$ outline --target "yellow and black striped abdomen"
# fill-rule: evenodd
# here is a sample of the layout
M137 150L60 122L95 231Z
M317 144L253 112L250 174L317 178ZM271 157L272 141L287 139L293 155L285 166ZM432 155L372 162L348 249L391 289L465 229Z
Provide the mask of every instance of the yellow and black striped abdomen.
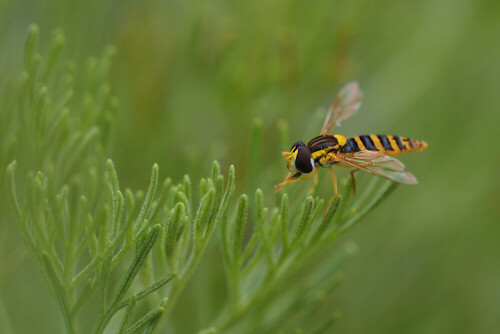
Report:
M353 152L357 152L363 150L379 151L387 155L396 155L408 152L425 149L427 146L426 142L405 137L385 135L376 135L372 134L370 135L363 135L354 137L347 139L345 146L342 147L342 152L348 153Z

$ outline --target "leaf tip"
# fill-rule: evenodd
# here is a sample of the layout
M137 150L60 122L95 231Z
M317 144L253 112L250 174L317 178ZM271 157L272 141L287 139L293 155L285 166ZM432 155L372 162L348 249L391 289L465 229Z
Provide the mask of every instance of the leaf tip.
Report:
M7 166L6 171L9 175L12 175L14 173L17 166L17 162L18 161L14 160Z
M156 175L157 175L159 171L159 167L158 163L154 163L153 167L152 168L152 173Z

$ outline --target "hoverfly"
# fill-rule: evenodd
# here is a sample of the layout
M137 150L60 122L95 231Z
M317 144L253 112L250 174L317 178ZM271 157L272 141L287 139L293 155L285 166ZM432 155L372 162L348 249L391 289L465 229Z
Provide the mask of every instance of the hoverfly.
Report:
M348 82L340 91L334 99L329 109L320 134L308 142L298 141L292 145L290 152L282 152L290 172L283 182L275 186L276 192L288 184L308 179L314 176L315 180L313 190L318 183L317 174L321 166L329 169L334 187L335 195L338 195L337 180L332 166L336 166L353 168L350 172L353 183L353 192L355 192L355 181L354 172L361 170L402 184L416 184L417 180L413 174L404 171L404 164L390 156L424 149L428 146L426 142L405 137L385 135L362 135L350 138L337 134L329 134L333 128L357 112L361 104L362 94L357 82Z

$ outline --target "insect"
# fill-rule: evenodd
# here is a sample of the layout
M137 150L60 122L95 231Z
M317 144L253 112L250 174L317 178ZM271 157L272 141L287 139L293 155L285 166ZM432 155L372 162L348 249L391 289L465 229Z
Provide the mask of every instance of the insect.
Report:
M298 141L292 145L290 152L283 152L289 172L284 182L275 186L276 191L291 183L308 179L314 176L315 180L313 189L317 186L318 182L317 174L321 166L329 169L334 187L335 195L338 195L337 181L333 166L353 168L350 172L353 183L353 192L355 192L355 181L354 172L361 170L402 184L414 184L418 183L414 175L404 171L404 164L391 156L424 149L428 146L426 142L405 137L386 135L362 135L350 138L337 134L330 134L333 128L357 112L361 104L362 94L357 82L348 82L340 91L334 99L329 109L320 134L308 142Z

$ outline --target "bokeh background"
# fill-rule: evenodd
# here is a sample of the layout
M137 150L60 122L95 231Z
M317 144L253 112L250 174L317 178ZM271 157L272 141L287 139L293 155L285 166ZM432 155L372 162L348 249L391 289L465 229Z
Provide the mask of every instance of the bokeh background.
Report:
M100 55L106 46L112 44L117 50L109 80L119 101L117 118L112 131L110 155L119 171L121 182L131 187L145 187L151 165L158 161L162 174L179 181L185 173L195 180L207 171L215 158L226 169L235 164L239 192L252 190L248 180L250 126L256 117L262 122L262 149L258 156L259 185L270 202L275 200L272 186L287 174L280 153L283 149L277 130L284 120L289 124L292 142L312 133L305 124L313 124L344 82L358 79L366 97L359 113L336 130L347 136L368 133L395 134L428 141L428 150L400 157L421 182L418 186L403 186L344 238L358 243L359 253L345 270L345 280L327 303L342 314L335 327L337 333L496 333L500 327L500 151L499 147L500 47L500 1L457 0L397 1L197 1L38 1L0 0L0 85L5 99L12 81L22 69L22 51L27 28L32 22L40 25L42 52L47 46L53 30L61 29L66 37L65 55L79 66L90 56ZM10 326L20 333L49 333L53 322L61 322L57 307L32 263L26 258L0 282L1 312L9 315ZM18 241L4 190L1 191L1 225ZM332 190L324 184L319 193L327 197ZM326 171L319 180L330 182ZM13 112L4 106L0 113ZM1 247L14 247L5 241Z

